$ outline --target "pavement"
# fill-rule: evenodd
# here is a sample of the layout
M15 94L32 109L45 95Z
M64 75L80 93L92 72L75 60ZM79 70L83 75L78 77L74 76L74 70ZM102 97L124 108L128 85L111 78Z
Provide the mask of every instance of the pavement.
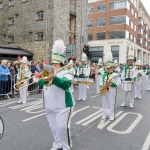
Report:
M73 143L73 150L150 150L150 91L146 91L146 82L144 79L142 95L142 99L135 99L135 103L133 109L125 107L120 107L124 97L124 93L119 88L118 93L116 107L116 120L112 122L102 120L102 105L101 96L96 94L96 86L94 85L87 89L87 97L86 101L76 101L76 105L74 109L71 126L71 130ZM0 142L0 150L48 150L52 147L53 139L52 135L48 126L48 123L46 119L45 112L42 108L41 94L28 96L27 104L19 105L17 104L18 98L16 98L9 100L0 101L0 115L3 119L4 123L4 134ZM78 88L76 88L73 94L75 99L78 100Z

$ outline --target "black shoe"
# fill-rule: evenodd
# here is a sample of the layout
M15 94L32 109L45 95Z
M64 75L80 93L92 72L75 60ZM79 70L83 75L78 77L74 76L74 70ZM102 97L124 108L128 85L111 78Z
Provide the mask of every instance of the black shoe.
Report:
M61 149L56 149L59 150L63 150L63 148L59 148Z

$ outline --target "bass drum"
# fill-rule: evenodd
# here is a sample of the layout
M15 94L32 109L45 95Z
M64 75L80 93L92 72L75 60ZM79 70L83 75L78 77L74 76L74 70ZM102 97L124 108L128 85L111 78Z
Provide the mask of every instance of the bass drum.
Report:
M4 133L4 123L1 117L0 118L0 139L1 139Z

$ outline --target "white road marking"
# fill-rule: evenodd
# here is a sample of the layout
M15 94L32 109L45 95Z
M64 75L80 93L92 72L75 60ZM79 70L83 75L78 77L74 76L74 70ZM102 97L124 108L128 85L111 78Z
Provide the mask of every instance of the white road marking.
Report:
M29 103L23 104L18 105L10 107L9 108L13 109L17 109L22 108L27 106L34 105L38 104L42 102L41 98L40 100L34 101Z
M81 124L94 116L95 116L101 112L103 111L101 110L98 111L92 114L81 120L75 123L77 124Z
M2 107L10 105L18 102L19 101L12 101L14 102L10 101L8 102L6 102L0 103L1 106L0 107ZM26 100L28 101L32 99L33 99L35 98L30 98L28 99Z
M28 107L26 107L20 110L20 111L24 111L31 110L34 108L38 108L41 107L42 109L42 104L41 103L37 103L39 104L32 105Z
M93 95L95 96L90 97L91 99L96 97L101 95L99 94L97 95Z
M73 112L72 117L78 113L90 107L91 106L86 106L78 110Z
M107 130L115 133L122 134L127 134L131 133L131 132L139 122L142 118L142 115L137 113L131 112L127 112L129 113L125 113L122 115L110 125L107 127ZM137 115L137 119L129 126L127 130L123 131L118 131L113 129L124 117L128 115L129 114L133 114Z
M96 116L92 118L86 122L81 125L86 126L92 122L99 118L104 114L102 113L101 113Z
M109 120L105 121L102 119L98 125L97 129L98 127L98 129L102 129L110 123L112 122ZM124 111L120 111L116 114L116 118L122 114L123 112Z
M143 146L141 150L149 150L150 146L150 131Z
M39 117L45 115L47 113L43 113L38 115L22 120L22 122L26 122ZM85 107L74 112L73 111L72 117L79 112L80 112L90 107L91 106L87 106Z
M47 113L42 113L44 114L41 114L31 117L27 119L22 120L23 122L27 122L28 121L36 118L42 116L46 114Z

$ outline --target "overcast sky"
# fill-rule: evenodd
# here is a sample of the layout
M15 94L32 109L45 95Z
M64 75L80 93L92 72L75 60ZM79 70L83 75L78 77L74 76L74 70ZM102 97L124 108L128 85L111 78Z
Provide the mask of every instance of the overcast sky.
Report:
M150 16L150 0L141 0L146 9Z

